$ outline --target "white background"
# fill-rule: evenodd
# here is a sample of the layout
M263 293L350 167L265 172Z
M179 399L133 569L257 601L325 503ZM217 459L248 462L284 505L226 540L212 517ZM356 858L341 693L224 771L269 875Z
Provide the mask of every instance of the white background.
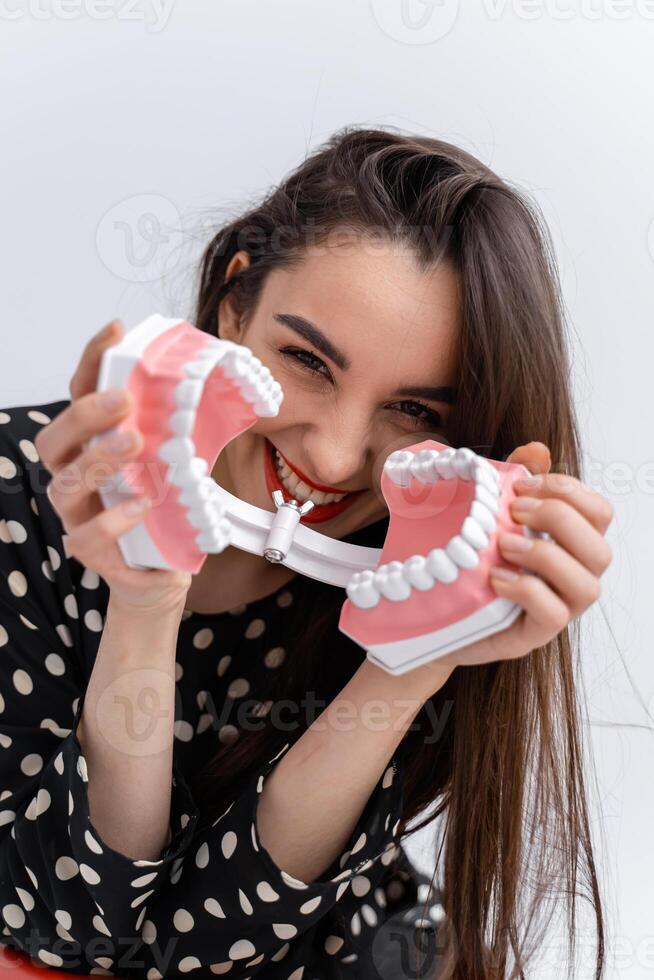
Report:
M457 142L537 200L553 233L574 337L575 390L582 429L586 481L612 501L617 515L607 537L615 552L598 607L586 617L583 652L590 724L587 729L599 779L589 774L594 831L609 919L610 978L654 978L654 881L652 739L644 706L654 705L652 578L654 467L652 435L652 299L654 288L654 148L651 101L654 79L654 3L619 0L482 2L461 10L452 0L373 1L223 0L217 5L189 0L59 0L0 0L0 116L2 131L0 254L2 321L0 400L2 408L69 397L68 382L87 337L116 315L129 327L151 312L188 314L195 260L212 226L246 207L344 123L388 125ZM412 857L429 871L432 835L422 833L407 844ZM588 955L577 976L591 976ZM546 952L550 965L557 962L553 944ZM543 965L537 977L559 974Z

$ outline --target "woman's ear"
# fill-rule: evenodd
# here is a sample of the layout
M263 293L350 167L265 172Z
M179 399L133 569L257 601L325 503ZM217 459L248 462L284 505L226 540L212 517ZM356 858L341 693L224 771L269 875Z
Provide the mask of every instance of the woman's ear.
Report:
M219 304L216 316L216 335L221 339L229 340L235 343L241 343L243 331L239 311L229 290ZM228 264L225 274L225 282L229 281L240 271L249 267L250 263L250 256L248 252L241 250L233 255Z

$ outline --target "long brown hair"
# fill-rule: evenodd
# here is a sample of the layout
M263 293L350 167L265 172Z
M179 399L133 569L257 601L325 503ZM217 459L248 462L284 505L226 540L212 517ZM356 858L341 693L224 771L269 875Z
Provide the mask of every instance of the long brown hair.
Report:
M447 441L501 461L518 445L537 439L550 447L554 470L580 477L578 427L571 397L568 346L559 280L549 233L535 204L466 151L433 138L348 126L334 134L258 204L217 232L203 255L194 324L203 331L216 335L218 309L226 287L226 269L235 251L248 250L252 263L229 281L233 300L244 319L253 312L269 271L301 260L309 228L315 244L342 228L408 245L426 270L437 261L451 261L460 273L462 313L456 401L447 424ZM427 744L428 716L424 707L399 747L406 768L403 815L395 838L418 829L442 816L434 873L442 867L441 891L450 945L443 978L482 980L522 976L552 917L551 909L536 937L532 927L545 917L546 899L559 895L566 904L569 954L576 950L576 898L589 897L597 927L596 979L604 972L604 923L590 833L583 765L581 709L575 678L578 622L547 644L518 659L456 669L431 701L430 717L447 718L437 742ZM285 668L271 684L270 698L302 699L308 690L329 702L337 695L365 656L361 648L337 630L344 590L298 575L294 585L296 600L287 611L289 635ZM269 722L218 748L193 786L209 820L217 815L253 766L290 738ZM344 538L348 542L382 548L388 527L388 518ZM533 899L526 905L527 886L533 884Z

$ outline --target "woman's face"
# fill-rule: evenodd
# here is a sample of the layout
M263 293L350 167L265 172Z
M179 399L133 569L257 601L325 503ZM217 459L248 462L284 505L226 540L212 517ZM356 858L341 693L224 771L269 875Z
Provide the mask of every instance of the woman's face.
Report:
M221 486L245 501L274 513L276 509L270 493L272 446L309 481L341 494L362 491L335 514L315 506L308 527L337 539L382 519L388 512L379 483L384 460L393 451L430 437L443 442L450 406L447 390L454 385L459 317L458 279L450 265L443 262L427 273L419 271L410 252L390 244L351 237L340 244L310 247L298 267L270 272L256 309L246 325L239 320L228 294L219 310L219 337L247 345L282 385L284 398L276 418L263 418L228 444L217 459L211 475ZM230 262L228 277L249 262L248 254L240 251ZM307 492L301 488L291 494L299 500ZM439 387L445 391L404 391Z

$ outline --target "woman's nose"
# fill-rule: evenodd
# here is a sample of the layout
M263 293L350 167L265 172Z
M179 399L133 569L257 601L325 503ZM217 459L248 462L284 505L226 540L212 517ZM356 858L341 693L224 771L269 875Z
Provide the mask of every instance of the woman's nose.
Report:
M359 444L345 436L337 433L333 436L314 440L305 446L305 468L308 476L315 482L326 486L348 490L362 489L368 485L369 471L369 450L365 444Z

